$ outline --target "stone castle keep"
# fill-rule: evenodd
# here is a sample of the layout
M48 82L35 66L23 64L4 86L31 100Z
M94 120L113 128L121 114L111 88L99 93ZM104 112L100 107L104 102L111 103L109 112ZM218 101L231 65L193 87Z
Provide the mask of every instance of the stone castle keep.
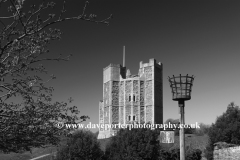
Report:
M139 74L135 75L131 75L130 70L126 68L123 61L123 66L114 64L110 64L110 65L103 69L103 100L99 102L99 124L119 124L142 123L163 124L163 86L162 65L159 61L157 64L155 59L150 59L148 63L140 62ZM116 128L107 128L109 127L101 128L100 126L99 132L98 139L107 138L112 136L116 134L117 130Z

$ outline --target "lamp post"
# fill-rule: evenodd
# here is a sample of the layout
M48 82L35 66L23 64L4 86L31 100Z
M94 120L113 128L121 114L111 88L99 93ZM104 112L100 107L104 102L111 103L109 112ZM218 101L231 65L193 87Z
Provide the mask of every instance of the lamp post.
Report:
M180 76L175 77L174 74L172 78L168 77L169 82L172 90L172 100L177 101L178 101L178 103L180 111L179 110L180 116L180 160L185 160L185 140L184 129L183 127L185 123L184 112L185 101L191 99L191 92L194 78L196 78L193 76L191 77L187 75L185 76L181 76L181 73Z

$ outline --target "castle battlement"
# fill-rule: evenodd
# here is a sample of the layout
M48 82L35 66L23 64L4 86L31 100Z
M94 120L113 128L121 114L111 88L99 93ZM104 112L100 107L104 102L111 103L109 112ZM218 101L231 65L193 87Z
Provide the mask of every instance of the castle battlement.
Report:
M114 64L110 63L108 66L103 69L104 70L108 69L110 67L115 67L119 68L123 67L119 64Z

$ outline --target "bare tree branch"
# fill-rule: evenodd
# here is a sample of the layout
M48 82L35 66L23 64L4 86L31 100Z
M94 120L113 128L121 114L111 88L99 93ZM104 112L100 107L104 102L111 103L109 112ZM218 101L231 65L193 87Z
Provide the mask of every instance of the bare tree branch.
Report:
M66 134L70 131L66 130L59 130L55 124L59 122L70 123L81 123L90 117L84 116L79 116L79 112L76 106L68 107L69 103L63 102L52 102L52 94L55 88L45 86L50 81L56 78L53 74L50 78L41 78L40 73L48 73L43 65L35 66L44 61L68 61L70 56L61 56L54 58L48 58L48 52L47 48L50 41L56 40L61 38L61 34L60 30L47 28L50 26L71 20L82 20L96 23L109 24L112 15L102 20L96 20L96 15L90 14L88 17L85 13L87 8L88 2L86 2L80 15L69 17L64 17L66 5L66 1L63 0L61 11L57 13L58 17L55 19L53 14L49 14L48 18L41 19L40 14L48 8L54 7L55 3L50 2L45 5L44 1L40 4L39 8L35 10L34 5L29 11L27 17L23 11L23 0L5 0L4 2L9 2L11 16L0 16L0 22L3 26L0 32L0 107L0 151L7 152L17 152L21 150L29 150L33 147L43 147L50 144L55 145L58 143L59 135ZM15 97L21 100L19 103L10 103ZM0 6L3 2L0 0Z
M22 25L25 32L26 33L25 25L23 23L21 15L19 12L19 9L16 8L16 5L11 1L13 0L10 0L11 3L16 12L15 15L15 17L13 18L17 19L17 16Z

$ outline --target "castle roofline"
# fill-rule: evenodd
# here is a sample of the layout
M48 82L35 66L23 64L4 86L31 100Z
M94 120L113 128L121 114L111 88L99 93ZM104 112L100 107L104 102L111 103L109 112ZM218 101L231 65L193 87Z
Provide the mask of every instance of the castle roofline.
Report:
M118 64L113 64L111 63L106 67L102 69L105 70L110 67L125 68L121 66L123 65Z
M157 63L156 60L157 59L152 58L151 59L150 58L148 63L143 63L143 61L140 62L140 68L142 68L155 65L158 66L162 65L161 62Z

